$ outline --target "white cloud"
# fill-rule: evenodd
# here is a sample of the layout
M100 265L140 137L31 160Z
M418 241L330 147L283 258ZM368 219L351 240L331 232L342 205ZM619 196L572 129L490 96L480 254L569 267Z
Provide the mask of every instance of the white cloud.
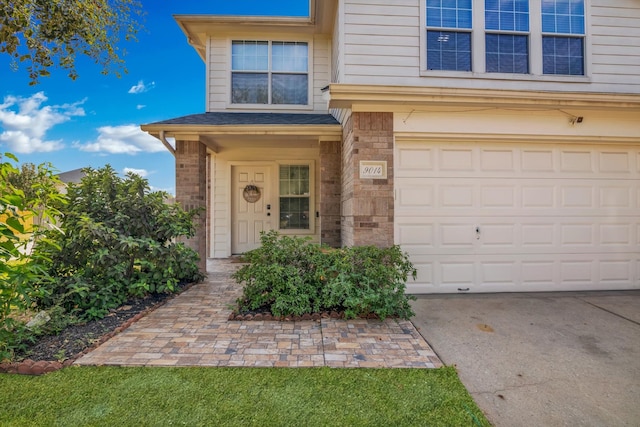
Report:
M146 177L149 175L149 171L145 169L140 169L125 167L123 170L123 174L127 174L130 172L140 176L141 177Z
M161 152L167 150L160 141L147 133L142 131L137 125L132 125L110 126L106 126L98 128L99 135L96 141L83 144L74 142L74 146L82 151L113 154L128 154L132 155L143 152L151 153L156 152Z
M150 90L155 86L155 82L152 82L148 84L145 84L143 80L139 80L137 84L131 87L128 92L130 94L138 94L146 92Z
M136 107L136 109L140 110L146 107L146 105L140 104L139 103Z
M64 147L62 140L46 140L46 133L56 125L69 121L73 116L85 116L84 110L81 106L87 99L72 104L52 105L43 105L48 99L43 92L39 92L27 98L16 96L6 96L0 106L0 143L5 143L9 146L11 151L18 153L49 152L59 150Z

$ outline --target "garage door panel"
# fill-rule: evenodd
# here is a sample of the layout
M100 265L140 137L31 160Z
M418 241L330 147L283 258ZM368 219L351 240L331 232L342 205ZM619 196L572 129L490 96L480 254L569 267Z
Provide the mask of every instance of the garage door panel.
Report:
M431 143L419 162L415 152L421 144L399 142L396 148L405 157L395 165L396 202L395 207L396 240L409 254L418 271L418 280L407 288L415 292L471 292L618 289L640 288L640 151L636 148L617 146L534 146L508 147L498 144L472 145L449 143L440 147ZM421 169L420 161L426 161L427 167Z
M480 207L485 208L501 208L503 209L508 208L515 209L518 205L516 195L516 190L513 186L497 185L489 184L480 188Z
M635 218L619 218L620 223L613 223L608 218L574 217L510 217L506 219L502 217L458 217L451 215L444 218L423 217L419 216L396 219L396 236L398 244L411 248L412 253L421 254L458 254L466 251L472 254L502 254L514 251L523 254L572 252L579 253L593 253L606 252L631 253L640 251L640 225Z
M480 168L484 171L508 171L513 173L516 169L515 154L514 150L496 149L482 149L480 152Z
M601 207L606 208L632 208L633 206L632 199L633 201L633 189L627 186L615 185L602 186L599 190L600 202Z
M433 185L426 184L422 187L415 185L410 185L400 188L397 192L397 204L404 209L428 209L434 207L434 190Z
M557 214L559 209L567 215L590 216L612 215L611 209L616 208L615 215L635 215L640 207L640 191L637 187L640 180L593 180L561 179L538 182L528 179L513 178L509 179L476 177L472 178L414 178L397 178L396 207L400 214L414 210L424 210L453 208L460 209L476 208L481 210L466 213L470 215L488 215L486 209L494 209L491 214L505 215L524 214L528 210L542 215Z
M475 285L475 267L474 262L448 261L444 261L436 264L437 265L441 283L445 285L454 285L463 287L467 287Z
M513 262L485 262L480 264L480 282L484 285L509 285L517 282L519 277L517 263L512 261Z
M427 248L434 248L434 234L432 225L418 224L400 224L397 228L398 239L403 242L403 246L407 247L412 246L417 246Z
M594 155L592 151L586 149L584 150L569 149L569 150L560 150L560 171L563 172L572 172L570 173L580 172L595 173L595 166Z
M632 226L629 224L601 224L599 228L600 236L600 241L603 246L625 246L633 244L632 238L633 240Z
M460 172L462 171L471 172L476 170L474 158L474 150L471 148L462 148L456 149L444 148L439 150L439 163L438 161L439 170Z
M439 232L440 240L439 238L440 247L445 248L458 248L463 247L469 249L473 248L475 239L474 234L470 231L471 225L467 223L448 223L444 224L439 224Z
M547 173L555 171L555 158L553 150L549 149L523 149L521 153L521 171L525 173L530 172Z
M596 174L610 178L622 178L637 177L640 170L640 155L637 150L605 148L599 150L589 146L583 148L569 147L563 148L553 147L545 148L535 145L510 148L504 148L504 145L496 144L491 148L465 147L460 144L448 144L444 146L424 146L417 143L400 143L396 148L396 157L397 177L420 176L427 174L442 176L465 176L466 174L481 173L497 176L516 176L534 178L548 178L550 173L557 177L571 178L577 176L582 178L587 174Z
M474 207L474 198L475 190L473 185L444 185L440 187L439 206L445 208L455 207L458 208L470 208Z
M450 255L440 256L421 256L412 257L412 262L418 271L417 280L408 280L407 291L411 293L513 292L580 290L591 290L602 287L612 289L637 289L637 282L640 275L640 263L637 258L629 259L622 255L611 254L603 256L595 256L587 254L539 254L529 256L525 261L516 256L505 255L499 261L487 256L473 257L458 256L454 258Z
M539 285L552 286L558 281L557 266L557 262L549 260L545 261L522 261L522 271L521 276L523 285L528 286L534 286Z
M593 247L595 244L595 240L594 225L587 223L565 223L560 225L560 246L566 249L578 247Z
M627 283L632 286L631 278L634 278L634 272L635 262L632 260L622 260L618 261L602 261L599 265L599 276L600 282L607 284L608 283Z
M569 283L573 282L580 283L589 284L593 281L594 273L594 262L591 260L568 260L560 262L561 283Z
M599 152L599 171L607 173L633 173L633 153L629 152Z

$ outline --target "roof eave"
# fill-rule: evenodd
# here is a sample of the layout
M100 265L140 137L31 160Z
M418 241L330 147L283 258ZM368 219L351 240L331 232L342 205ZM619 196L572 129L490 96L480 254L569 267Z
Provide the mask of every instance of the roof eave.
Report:
M182 134L188 134L230 136L258 136L262 135L267 136L286 136L290 135L299 136L330 137L341 138L342 134L342 126L338 124L310 125L249 125L245 124L239 125L203 125L181 124L149 124L141 126L141 129L155 136L159 135L161 131L164 131L166 136L171 137Z
M360 106L370 106L374 105L385 106L393 110L404 107L409 108L422 105L439 106L463 106L467 107L482 106L488 106L504 108L534 108L547 109L569 107L592 109L607 109L640 110L640 95L634 94L598 93L586 92L556 92L504 90L470 89L430 87L392 86L337 84L331 84L325 94L329 103L329 108L345 108L356 109Z

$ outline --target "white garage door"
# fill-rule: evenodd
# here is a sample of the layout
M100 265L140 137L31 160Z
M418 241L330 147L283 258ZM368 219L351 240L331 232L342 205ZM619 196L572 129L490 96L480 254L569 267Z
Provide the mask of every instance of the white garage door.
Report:
M535 145L479 144L442 144L397 141L395 155L395 240L409 255L418 272L417 280L408 282L408 293L502 292L526 291L640 289L640 146Z

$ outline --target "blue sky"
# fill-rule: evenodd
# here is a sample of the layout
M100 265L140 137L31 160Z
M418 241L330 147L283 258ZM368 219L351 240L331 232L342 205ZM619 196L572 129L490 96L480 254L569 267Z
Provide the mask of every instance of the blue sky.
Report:
M308 0L281 0L274 2L259 0L208 1L198 0L141 0L146 13L144 29L138 36L138 42L122 42L119 47L128 52L124 58L128 72L118 79L115 75L103 76L99 66L81 56L77 58L78 80L70 80L64 69L52 69L52 76L40 79L40 84L29 86L28 74L23 64L16 72L10 69L8 56L0 54L0 153L13 152L22 163L29 162L37 164L48 162L61 172L89 166L95 168L109 164L122 173L131 170L145 176L153 189L175 193L174 158L159 141L140 131L138 125L205 111L205 66L195 50L187 44L186 38L173 19L173 14L222 14L285 16L308 16Z

